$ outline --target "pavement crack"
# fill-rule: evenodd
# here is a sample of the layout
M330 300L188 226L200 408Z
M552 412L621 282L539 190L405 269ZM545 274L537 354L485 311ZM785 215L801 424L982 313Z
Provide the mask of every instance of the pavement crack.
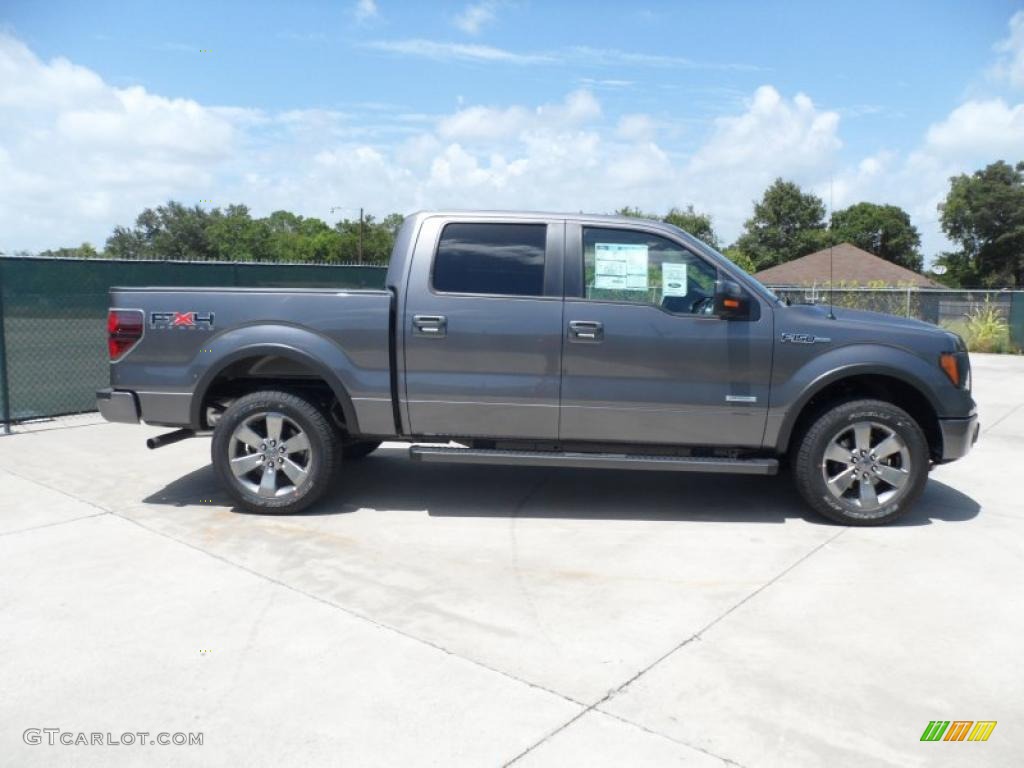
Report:
M734 612L771 586L815 554L849 530L848 526L844 528L817 545L763 584L734 604L718 616L649 664L612 691L597 704L602 703L625 690L631 684L678 651L692 642L701 639L704 634Z
M595 711L650 734L699 752L721 761L725 764L731 766L736 766L736 768L746 768L741 763L726 757L719 755L699 746L689 743L677 738L670 736L606 710L595 708Z
M1008 418L1014 414L1024 406L1024 403L1020 403L991 424L981 430L982 434L986 434Z
M58 521L0 533L0 537L2 537L65 525L71 523L111 514L108 510L72 518L66 520Z
M849 527L844 527L835 534L823 541L698 630L683 640L633 675L617 687L608 691L605 695L547 734L529 747L512 758L503 766L510 766L590 712L596 710L606 714L610 714L597 708L622 692L633 683L652 669L692 642L701 639L702 635L772 585L829 544L848 531ZM733 765L739 764L709 752L709 755Z

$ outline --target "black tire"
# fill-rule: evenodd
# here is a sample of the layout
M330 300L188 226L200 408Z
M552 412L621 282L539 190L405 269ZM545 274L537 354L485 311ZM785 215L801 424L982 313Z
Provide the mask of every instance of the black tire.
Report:
M895 405L880 400L858 400L840 404L821 413L799 439L792 467L797 488L806 502L818 513L836 522L852 526L871 526L889 523L906 513L923 490L929 473L930 455L926 439L919 425L909 414ZM872 447L865 456L855 445L866 433L867 444L882 448L878 454L900 444L899 452L877 458ZM832 479L834 490L830 490L826 475ZM883 446L892 436L899 439ZM848 450L849 456L837 456ZM892 484L882 478L893 478Z
M329 487L339 456L332 427L327 417L315 405L296 395L280 391L259 391L244 396L234 401L216 424L211 447L212 462L221 481L238 505L252 512L276 514L296 513L317 501ZM296 485L285 468L274 470L275 486L280 482L283 496L267 496L253 491L254 481L263 479L264 466L259 447L248 447L232 436L243 424L254 423L253 430L260 437L259 420L262 414L270 414L276 423L278 414L284 417L279 451L285 451L286 435L294 437L300 432L305 435L308 448L289 454L273 454L284 456L279 462L295 457L294 465L306 472ZM232 468L232 458L251 459L255 464L249 475L238 478ZM273 450L268 436L265 447ZM269 422L264 418L264 424L269 428Z
M381 441L354 441L343 443L341 449L342 455L345 460L357 460L365 457L374 451L381 445Z

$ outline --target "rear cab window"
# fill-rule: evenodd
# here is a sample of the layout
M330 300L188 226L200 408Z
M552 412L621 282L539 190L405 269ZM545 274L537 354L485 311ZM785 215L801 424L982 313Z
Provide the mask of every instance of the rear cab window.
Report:
M435 292L444 293L529 297L544 296L547 231L548 225L541 223L454 222L444 225L434 258L431 277L431 287Z

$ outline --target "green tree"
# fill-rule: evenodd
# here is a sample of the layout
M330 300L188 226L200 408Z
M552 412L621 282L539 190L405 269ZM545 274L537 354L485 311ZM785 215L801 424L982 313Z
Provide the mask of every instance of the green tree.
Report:
M218 208L211 211L207 223L206 236L209 241L212 259L226 261L261 261L273 259L270 228L264 220L252 220L247 206L231 204L222 211Z
M667 223L674 225L686 231L715 249L720 249L720 241L713 227L711 215L695 211L693 205L688 205L685 209L671 208L662 220Z
M263 218L253 218L245 204L207 210L198 207L190 208L170 200L166 205L144 209L137 218L133 227L117 226L107 240L105 255L112 258L143 259L212 259L228 261L253 261L351 263L358 260L361 228L363 263L384 265L388 262L397 232L405 217L392 213L379 221L372 216L365 216L361 227L359 220L342 220L332 227L320 219L279 210ZM97 255L87 243L77 249L62 249L51 254Z
M912 225L909 215L897 206L862 202L833 213L831 224L834 242L848 242L891 262L918 272L922 269L923 260L919 250L921 241L918 230Z
M765 192L761 200L755 203L753 216L745 222L744 231L734 246L749 258L757 270L763 269L801 257L826 246L829 238L825 223L825 208L823 202L813 194L803 192L797 184L778 178Z
M37 254L39 257L58 258L77 258L82 259L91 258L95 258L100 255L92 245L87 242L83 242L79 247L61 248L43 251Z
M950 178L950 189L945 201L939 205L942 228L948 238L961 246L959 251L941 256L937 261L947 267L950 280L961 286L1024 287L1024 161L1012 166L1003 161L997 161L970 175L963 174Z
M724 255L731 261L749 274L753 274L757 270L752 260L746 254L736 247L730 247L723 251Z
M175 201L171 201L154 209L147 208L137 217L134 229L130 230L118 226L107 242L107 249L111 255L121 258L176 259L190 260L214 258L214 253L206 234L210 214L198 206L189 208Z

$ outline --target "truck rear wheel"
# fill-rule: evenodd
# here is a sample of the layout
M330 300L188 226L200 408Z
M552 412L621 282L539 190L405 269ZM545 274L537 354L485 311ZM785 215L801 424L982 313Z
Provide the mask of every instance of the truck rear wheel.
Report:
M891 522L906 513L922 491L928 476L929 450L920 426L903 410L887 402L875 400L858 400L840 405L825 412L816 419L800 440L793 468L797 488L811 507L833 521L852 526L880 525Z
M338 455L332 429L325 415L313 404L294 394L278 391L260 391L242 397L233 402L217 423L211 446L213 464L223 484L241 507L254 512L284 514L300 511L320 498L329 485Z

